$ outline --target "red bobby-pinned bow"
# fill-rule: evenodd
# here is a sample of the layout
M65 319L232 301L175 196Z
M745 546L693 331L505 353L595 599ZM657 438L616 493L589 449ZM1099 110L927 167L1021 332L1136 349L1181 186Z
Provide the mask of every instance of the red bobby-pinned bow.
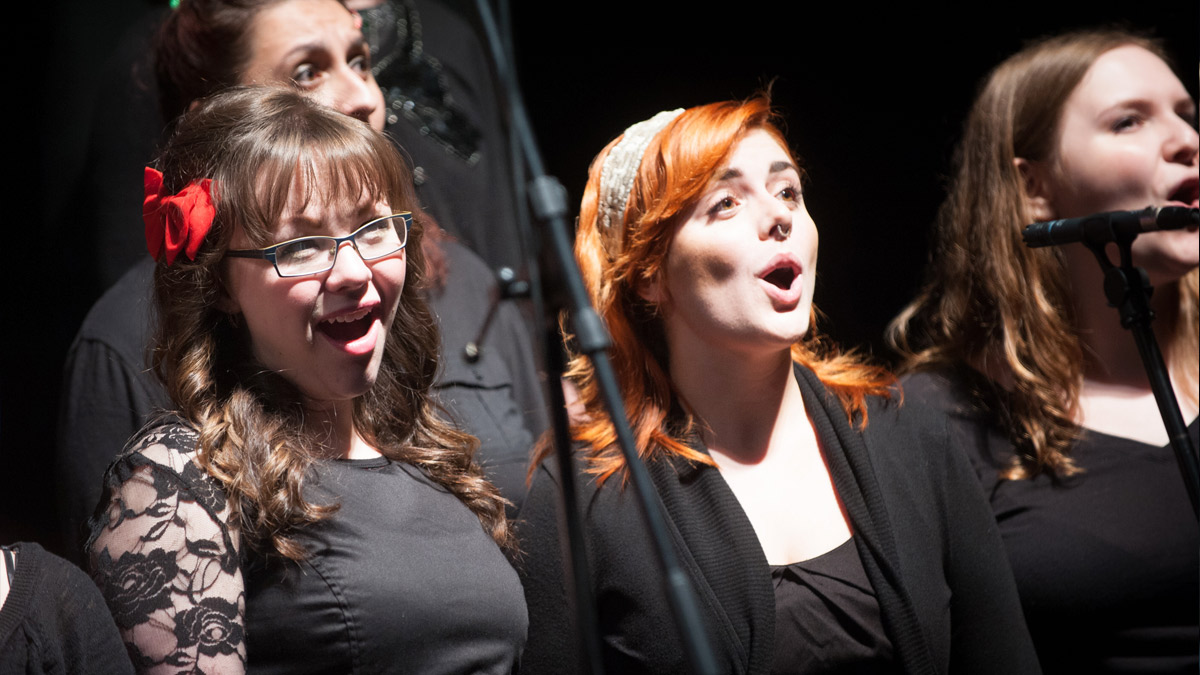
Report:
M215 215L215 209L211 197L211 179L191 183L175 195L162 195L163 177L159 171L146 166L144 176L145 196L143 210L147 248L152 257L157 260L164 253L167 265L171 265L181 250L185 253L193 261L204 239L210 229Z

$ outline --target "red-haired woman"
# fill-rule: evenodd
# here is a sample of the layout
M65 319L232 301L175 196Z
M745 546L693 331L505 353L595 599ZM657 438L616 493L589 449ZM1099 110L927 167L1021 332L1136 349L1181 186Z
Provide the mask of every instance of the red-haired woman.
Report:
M1037 672L1037 667L995 526L964 457L948 450L942 429L902 412L889 375L820 344L812 326L817 232L802 199L800 171L762 98L664 113L628 129L593 161L579 222L576 250L591 296L613 335L612 356L640 455L646 459L692 582L722 673L831 672ZM573 431L586 477L580 500L593 577L582 581L596 597L605 667L612 673L682 673L687 667L635 500L624 487L626 470L587 361L577 356L568 373L581 395ZM576 663L561 568L555 462L550 459L536 468L519 531L526 557L522 573L531 620L523 673L566 672Z
M1154 205L1197 206L1200 196L1196 105L1153 41L1124 32L1107 30L1070 33L1042 41L1007 59L989 75L966 122L955 177L939 216L927 286L893 323L891 338L916 374L905 379L906 395L950 414L957 445L967 451L995 511L1042 664L1048 672L1197 672L1200 577L1200 539L1182 480L1133 340L1104 298L1101 268L1084 245L1029 250L1020 239L1027 223ZM1154 287L1155 328L1193 444L1199 441L1200 371L1199 236L1195 228L1140 236L1133 245L1133 262L1147 270Z

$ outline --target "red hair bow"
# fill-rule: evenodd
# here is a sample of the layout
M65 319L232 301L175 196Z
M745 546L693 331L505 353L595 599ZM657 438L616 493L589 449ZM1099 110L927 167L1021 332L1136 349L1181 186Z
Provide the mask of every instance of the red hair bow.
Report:
M176 195L163 195L163 174L152 168L146 166L144 174L145 195L143 209L143 215L148 251L156 261L164 253L167 265L171 265L181 251L185 252L190 260L194 260L204 238L210 229L215 215L215 209L211 197L211 179L191 183Z

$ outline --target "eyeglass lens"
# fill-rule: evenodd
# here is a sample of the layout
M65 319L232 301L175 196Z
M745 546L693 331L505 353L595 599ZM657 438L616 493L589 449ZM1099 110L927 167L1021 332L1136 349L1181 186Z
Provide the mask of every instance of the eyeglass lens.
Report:
M285 244L276 249L276 264L281 274L292 276L316 273L332 268L337 255L338 241L331 237L308 237ZM406 240L406 230L403 218L394 216L379 219L368 223L351 235L354 244L362 260L371 260L391 254L404 247Z

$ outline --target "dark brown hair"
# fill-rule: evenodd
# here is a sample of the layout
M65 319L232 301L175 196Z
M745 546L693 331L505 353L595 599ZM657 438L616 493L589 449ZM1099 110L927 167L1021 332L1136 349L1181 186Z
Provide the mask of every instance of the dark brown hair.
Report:
M925 370L968 365L988 374L1012 381L1002 406L996 398L999 392L977 393L977 403L998 415L1018 453L1017 461L1005 474L1009 478L1027 478L1045 471L1061 476L1078 471L1067 451L1076 437L1079 394L1083 377L1084 358L1061 254L1054 248L1030 249L1021 240L1021 228L1032 221L1025 184L1014 160L1045 161L1055 159L1064 104L1098 57L1124 44L1140 46L1167 60L1158 42L1121 30L1087 30L1050 37L1027 47L997 66L987 77L965 123L949 193L938 214L932 258L922 290L889 326L888 341L905 357L905 370ZM1174 328L1168 349L1185 380L1194 378L1198 359L1198 273L1195 269L1174 286L1159 291L1178 296L1178 311L1162 318Z
M216 219L193 261L181 254L170 266L160 261L155 273L156 305L160 320L153 355L154 366L182 417L200 430L199 463L223 484L233 505L234 523L251 547L297 560L305 555L294 537L297 530L327 516L337 505L310 504L303 497L303 484L317 451L315 440L305 433L299 394L285 378L257 364L250 352L248 331L221 310L223 257L235 228L241 227L258 247L268 245L294 185L304 186L306 199L357 201L363 194L403 211L415 202L411 177L392 142L370 127L284 88L236 87L203 100L181 118L159 161L166 193L174 193L196 180L212 179ZM406 279L375 385L354 403L354 429L386 457L417 466L463 501L479 518L485 530L503 547L511 543L501 498L471 459L476 441L439 420L429 394L438 368L438 331L424 300L425 262L421 246L423 222L417 217L408 235Z
M257 13L283 0L184 0L165 19L154 39L155 70L159 92L159 101L164 120L172 121L184 112L193 101L240 82L241 72L249 57L249 33Z

